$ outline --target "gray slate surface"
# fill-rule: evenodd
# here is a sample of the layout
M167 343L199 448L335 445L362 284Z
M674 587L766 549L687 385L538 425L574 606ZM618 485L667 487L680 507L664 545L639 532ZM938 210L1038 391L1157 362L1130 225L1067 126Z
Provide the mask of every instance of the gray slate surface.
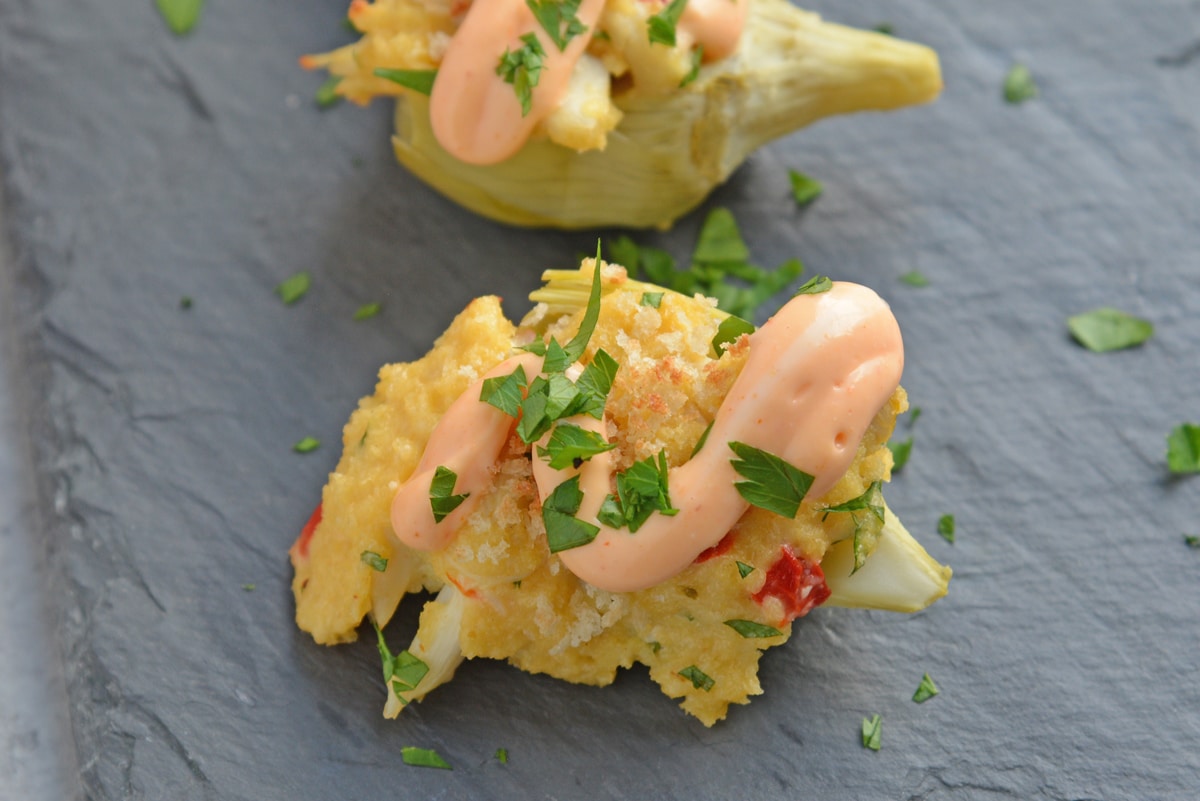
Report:
M0 159L11 257L0 262L4 450L0 454L0 666L17 674L0 698L0 797L184 799L475 798L1191 799L1200 783L1200 552L1184 547L1183 533L1200 534L1200 478L1169 479L1163 458L1168 430L1200 418L1200 2L965 3L942 0L813 4L830 18L866 27L885 21L940 51L948 88L934 107L826 122L761 152L711 201L734 209L761 264L798 256L814 271L873 285L893 303L909 347L905 384L922 410L912 461L887 492L892 507L956 574L949 597L920 616L818 609L762 665L766 695L709 731L685 717L637 670L602 691L477 662L397 723L381 721L374 645L319 649L293 628L285 551L316 501L344 420L383 362L417 357L472 295L500 293L517 316L543 267L566 267L594 236L506 229L466 215L408 177L390 160L387 107L318 112L308 100L320 79L296 69L295 56L343 42L339 2L211 3L197 32L183 40L168 36L149 0L0 0ZM1157 337L1138 350L1092 355L1068 340L1065 317L1099 305L1115 305L1155 321ZM1013 60L1030 64L1043 94L1020 108L1002 103L998 87ZM827 192L807 213L789 202L785 167L819 176ZM403 745L435 747L457 767L454 773L407 768L398 759ZM290 309L271 290L298 269L314 274L313 292ZM684 255L702 218L692 214L673 233L639 237ZM860 718L884 715L883 751L859 747ZM920 707L908 700L926 670L943 693ZM942 543L933 527L943 512L958 515L958 544ZM351 313L368 300L385 303L381 317L356 324ZM412 603L390 631L398 643L416 623ZM328 444L307 457L289 450L305 434ZM897 281L912 268L932 279L924 290Z

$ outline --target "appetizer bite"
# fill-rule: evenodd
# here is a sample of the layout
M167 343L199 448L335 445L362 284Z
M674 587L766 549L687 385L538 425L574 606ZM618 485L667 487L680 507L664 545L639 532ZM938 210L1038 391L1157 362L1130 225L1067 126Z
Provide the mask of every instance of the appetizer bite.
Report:
M899 381L904 359L900 331L886 303L867 287L816 277L760 329L717 310L713 302L630 280L624 269L587 258L578 271L549 271L533 310L516 327L502 314L498 297L477 298L457 317L425 358L383 367L375 393L362 400L343 431L343 454L308 525L291 548L297 624L324 645L354 640L365 617L375 626L384 666L388 718L450 679L462 658L502 658L523 669L591 685L609 685L620 668L645 663L655 683L707 726L725 717L728 707L761 693L756 674L761 651L787 641L793 621L820 604L918 611L945 594L951 571L929 557L888 509L880 492L893 464L886 442L907 403ZM412 644L393 654L381 633L405 594L429 591Z
M394 149L398 160L414 174L456 202L486 217L518 225L573 228L605 226L666 227L698 204L759 146L827 116L865 110L884 110L931 101L942 89L938 60L933 50L885 35L831 24L782 0L384 0L352 0L348 16L362 40L329 53L302 57L304 67L327 69L337 80L336 93L360 104L382 94L396 97Z

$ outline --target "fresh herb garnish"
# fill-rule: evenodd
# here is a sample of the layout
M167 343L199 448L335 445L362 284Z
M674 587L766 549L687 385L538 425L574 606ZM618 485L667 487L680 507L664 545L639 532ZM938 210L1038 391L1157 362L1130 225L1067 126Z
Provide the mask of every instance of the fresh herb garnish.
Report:
M292 305L301 299L309 290L311 283L310 275L306 272L299 272L287 278L276 287L275 291L286 305Z
M320 441L313 437L307 435L293 445L293 450L298 453L305 454L309 453L317 449L320 445Z
M641 299L640 304L644 306L648 306L659 309L664 293L660 292L643 292Z
M745 578L756 569L753 566L736 560L736 565L741 578Z
M363 321L376 316L381 313L382 309L381 303L371 302L362 305L354 312L353 319L356 321Z
M913 701L920 704L939 694L939 691L928 673L924 673L920 683L912 698Z
M693 664L677 672L678 675L692 682L694 688L703 690L707 692L711 690L715 683L714 679L710 677Z
M880 501L879 494L882 482L876 481L871 483L865 491L858 496L837 505L826 507L823 511L826 516L830 513L841 513L868 510L882 522L884 518L884 507Z
M427 673L429 669L427 664L407 650L393 655L377 622L371 616L371 622L377 635L377 648L381 658L384 681L397 694L414 690Z
M657 459L652 457L636 462L625 471L618 473L616 477L617 494L607 496L597 514L599 521L612 528L628 527L630 533L635 533L655 511L668 517L677 514L679 510L672 507L669 496L668 464L665 450L659 452Z
M881 492L882 482L877 480L871 483L865 491L858 496L840 504L825 508L822 520L831 513L851 513L854 527L853 543L854 565L851 575L861 569L867 560L869 547L875 540L871 534L877 534L879 524L885 521L885 508L882 501ZM878 523L872 526L869 518L863 519L856 513L868 510Z
M193 299L189 296L184 296L180 298L179 305L181 309L186 310L190 310L193 306Z
M574 37L585 32L588 28L576 16L582 0L526 0L526 4L548 36L561 52Z
M708 424L694 446L689 458L695 457L700 452L704 446L713 427L715 421Z
M171 31L176 35L183 35L191 31L198 22L204 6L204 0L155 0L158 10Z
M680 81L679 87L682 88L693 82L698 78L702 64L703 56L703 45L698 45L690 52L690 59L691 65L689 70Z
M482 384L480 400L493 406L511 417L516 418L520 412L525 390L527 386L527 379L523 366L518 365L514 372L504 376L499 376L485 379Z
M937 533L943 537L949 544L954 544L955 540L955 531L956 527L954 514L947 514L940 517L937 524Z
M532 92L539 82L545 53L536 35L532 32L519 37L524 44L514 52L506 48L505 53L500 58L495 71L505 82L511 84L522 108L522 115L528 115L532 106Z
M447 762L434 750L407 746L401 748L402 759L405 764L412 766L426 767L453 770L452 766Z
M256 590L256 584L252 583L247 583L242 585L242 589L247 592L252 592Z
M729 344L733 343L744 334L752 334L756 330L754 325L739 317L731 315L721 321L711 343L714 351L718 357L723 354Z
M317 90L314 97L316 104L321 108L327 108L336 104L342 100L341 95L337 93L336 89L343 79L339 76L330 76Z
M374 551L366 550L360 554L360 560L372 569L381 573L386 571L389 560Z
M897 473L901 471L906 464L910 457L913 445L913 436L898 442L890 441L886 444L893 455L893 465L892 472Z
M599 527L578 519L574 516L580 508L583 498L583 493L579 487L579 476L575 476L561 484L547 497L543 504L542 513L550 552L555 553L585 545L593 541L599 532Z
M1167 440L1167 461L1170 472L1178 474L1196 473L1200 472L1200 425L1185 423L1173 429L1170 433Z
M913 270L900 276L899 280L910 287L921 288L929 286L930 281L924 274L917 270Z
M874 751L879 751L881 746L881 715L875 714L871 719L864 718L862 722L861 733L861 738L863 746Z
M817 275L810 279L798 288L795 294L796 296L821 294L831 291L833 282L829 277Z
M889 36L894 35L894 26L890 23L885 22L874 26L873 31Z
M706 219L699 234L696 246L692 255L693 261L703 264L724 263L745 263L749 257L749 252L735 219L730 211L724 208L717 208L712 210Z
M1103 307L1082 314L1069 317L1067 322L1070 333L1083 346L1094 352L1105 352L1137 346L1148 340L1154 334L1154 326L1150 322L1109 307Z
M385 79L404 87L425 95L430 95L437 75L437 70L418 70L383 68L375 68L373 74L377 77Z
M922 407L912 407L909 416L908 425L910 428L915 425L922 413Z
M648 19L648 26L649 42L662 44L672 47L676 46L676 26L687 4L687 0L673 0L666 7Z
M502 764L508 764L508 752L506 748L498 748L495 753L495 758Z
M744 638L765 638L769 637L782 636L783 632L771 626L753 621L741 619L724 620L724 624L731 628Z
M564 348L571 362L578 360L584 352L597 323L599 318L602 292L601 257L601 245L598 239L591 286L589 293L589 299L578 331Z
M728 442L729 447L738 456L731 463L735 471L748 480L734 485L743 498L751 504L791 519L796 516L801 502L813 482L814 477L796 468L778 456L740 442Z
M1024 64L1013 64L1006 76L1003 86L1003 97L1009 104L1019 104L1034 98L1038 95L1038 89L1030 71Z
M456 509L469 497L469 493L459 494L454 494L454 487L457 480L457 474L452 470L444 466L438 466L431 481L430 492L430 502L435 523L439 523Z
M598 454L614 449L616 444L607 442L599 433L584 429L577 425L569 423L560 423L555 426L545 447L538 447L538 455L549 462L551 468L561 470L570 467L578 468L586 461Z
M529 384L527 394L521 405L521 418L517 426L517 432L524 442L529 443L535 442L548 432L557 420L578 412L580 392L576 385L561 372L556 372L546 376L538 376Z
M811 202L821 195L824 187L820 182L794 169L789 169L788 172L795 204L802 206Z
M584 369L575 385L579 393L579 412L588 414L598 419L602 418L605 405L619 366L615 359L602 349L598 349L590 363Z
M1184 544L1193 549L1200 549L1200 536L1196 535L1185 535L1183 537Z

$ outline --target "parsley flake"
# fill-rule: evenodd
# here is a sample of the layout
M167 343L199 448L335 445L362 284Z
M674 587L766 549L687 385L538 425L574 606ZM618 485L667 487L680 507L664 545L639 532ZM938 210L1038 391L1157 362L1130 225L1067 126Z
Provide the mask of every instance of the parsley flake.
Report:
M924 673L920 683L912 698L914 702L920 704L939 694L939 691L928 673Z
M1069 317L1067 323L1070 332L1077 342L1093 352L1105 352L1137 346L1148 340L1154 334L1154 326L1150 322L1109 307L1102 307L1082 314Z
M748 480L734 485L743 498L751 504L791 519L796 516L801 502L814 480L813 476L801 471L778 456L740 442L732 441L727 444L739 458L730 460L734 470Z
M956 527L954 514L945 514L940 517L937 524L937 533L943 537L949 544L954 544L955 540L955 531Z
M708 215L699 234L697 243L692 255L693 261L703 264L722 263L744 263L749 257L749 252L735 219L727 208L715 208Z
M343 79L339 76L330 76L317 90L314 97L316 104L321 108L328 108L336 104L342 100L341 95L337 93L336 89Z
M559 423L553 430L545 448L538 446L538 455L549 462L551 468L561 470L570 467L579 468L583 462L590 460L595 455L614 449L617 445L606 441L599 433L585 429L572 423Z
M180 298L179 305L181 309L186 310L190 310L194 304L193 299L189 296L184 296Z
M802 206L810 203L820 196L823 191L823 185L818 181L794 169L789 169L788 172L794 200L797 205Z
M631 465L629 469L616 475L617 494L607 496L597 515L601 522L612 528L627 526L631 533L635 533L655 511L670 517L676 515L679 510L672 507L669 496L668 464L665 450L659 452L658 457L648 457Z
M291 305L303 298L310 288L311 280L309 273L305 272L299 272L284 280L276 287L275 291L280 297L285 305Z
M506 748L498 748L495 753L495 759L502 764L508 764L508 752Z
M746 578L749 574L755 570L754 566L744 563L740 561L736 561L736 565L741 578Z
M247 583L242 585L242 589L247 592L252 592L256 590L256 584L252 583Z
M453 770L452 766L441 757L435 750L406 746L401 749L403 763L411 766L426 767Z
M564 348L571 362L578 360L583 354L598 321L602 294L601 257L601 247L598 239L591 285L589 295L589 299L578 331Z
M710 677L693 664L677 672L678 675L692 682L694 688L703 690L707 692L711 690L715 683L714 679Z
M689 458L695 457L703 448L713 427L715 421L711 421L707 426L694 446Z
M748 620L740 619L725 620L723 623L731 628L744 638L765 638L778 636L782 636L783 632L771 626Z
M314 437L306 436L293 445L293 450L298 453L306 454L316 450L320 445L320 441Z
M430 95L437 75L437 70L417 70L382 68L376 68L372 73L377 77L385 79L404 87L425 95Z
M1170 472L1177 474L1200 473L1200 426L1189 423L1184 423L1173 429L1170 433L1167 440L1167 462Z
M185 35L193 29L198 22L204 6L204 0L155 0L157 8L170 30L177 36Z
M576 383L576 387L579 392L579 408L581 413L586 413L598 419L602 418L605 405L619 366L615 359L602 349L598 349Z
M686 73L679 83L679 88L684 87L693 82L698 78L702 64L703 56L703 45L698 45L690 52L690 59L691 65L688 73Z
M580 508L583 498L583 493L579 486L579 476L575 476L561 484L543 502L542 515L546 530L549 549L552 553L583 546L593 541L599 532L599 526L580 520L574 516Z
M871 719L864 718L862 722L861 733L861 740L864 747L875 751L879 751L881 746L881 724L882 722L880 714L875 714Z
M721 321L711 343L714 351L718 357L724 353L728 345L734 342L744 334L752 334L756 330L755 326L739 317L730 315Z
M428 672L428 664L407 650L394 654L390 651L385 638L373 616L370 621L377 635L377 649L380 654L385 685L390 685L393 691L397 694L414 690Z
M456 509L469 497L469 493L459 494L453 494L454 487L457 480L457 474L444 466L438 466L431 481L430 492L431 507L435 523L439 523Z
M480 400L493 406L511 417L516 418L521 410L521 404L527 384L527 379L523 366L518 365L514 372L506 376L499 376L485 379L482 384Z
M894 35L894 26L890 23L884 22L877 25L872 29L873 31L881 34L890 36Z
M913 438L910 436L905 440L897 442L888 441L887 445L893 456L893 462L892 473L898 473L903 469L910 457L913 445Z
M662 44L672 47L676 46L676 26L687 4L687 0L673 0L660 11L648 19L648 28L649 42Z
M372 302L361 305L354 313L352 318L356 321L363 321L374 317L381 313L382 309L382 305L376 302Z
M373 551L365 550L360 555L361 562L378 572L385 572L388 564L388 559Z
M1029 69L1025 65L1017 63L1012 66L1006 76L1003 86L1003 96L1007 103L1014 104L1019 104L1038 96L1038 88Z
M587 31L587 27L576 16L582 0L526 0L526 4L548 36L561 52L574 37Z
M810 279L797 289L794 296L822 294L831 290L833 283L829 277L817 275Z
M1195 549L1200 549L1200 536L1194 535L1188 535L1184 534L1183 539L1184 543L1190 548Z
M882 501L881 492L882 481L877 481L871 483L863 493L843 503L825 508L822 520L831 513L851 513L854 527L853 542L854 565L851 576L863 567L878 537L878 531L885 519L885 508ZM856 512L869 511L876 521L872 524L871 518L862 519Z
M664 293L660 292L644 292L641 298L640 305L647 306L654 308L660 308L661 303Z
M903 283L911 287L918 288L926 287L930 285L930 281L924 274L917 270L913 270L900 276L899 280Z
M535 33L528 33L520 37L524 45L515 51L507 49L500 58L495 71L505 82L512 85L517 98L521 105L523 116L529 115L532 105L532 91L538 84L543 66L543 60L546 54Z

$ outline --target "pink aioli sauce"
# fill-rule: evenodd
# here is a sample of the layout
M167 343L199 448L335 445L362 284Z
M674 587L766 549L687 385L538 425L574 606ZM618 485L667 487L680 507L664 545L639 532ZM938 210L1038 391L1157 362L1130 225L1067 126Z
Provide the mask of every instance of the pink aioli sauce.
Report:
M654 515L634 534L602 525L595 516L612 485L614 466L612 452L600 453L577 469L555 470L534 456L533 475L543 500L563 481L578 474L584 498L577 517L601 527L593 543L558 553L564 565L583 581L610 592L633 591L653 586L681 572L701 553L719 542L749 507L733 485L743 479L733 470L728 442L738 441L775 454L815 478L806 497L821 497L845 474L871 421L897 388L904 363L900 330L887 304L869 288L837 281L828 293L796 297L751 336L748 360L716 416L705 446L688 462L669 471L669 495L678 515ZM400 541L419 550L437 550L449 543L470 499L439 524L433 525L428 492L434 469L443 463L460 474L456 494L481 488L515 421L480 400L478 385L459 398L435 428L416 472L398 491L392 509L393 528ZM529 376L540 367L538 358L527 355L512 358L489 372L488 376L508 374L521 362ZM582 415L569 421L605 435L604 423Z
M518 152L538 124L561 105L576 63L586 50L607 0L583 0L576 15L588 30L572 38L563 52L551 41L524 0L473 0L459 29L454 33L439 67L430 98L430 120L436 140L447 152L464 163L483 165L499 163ZM730 56L739 41L749 0L689 0L677 26L677 41L687 47L695 43L704 47L704 61L709 62ZM533 89L531 111L525 115L513 87L496 74L496 67L505 50L518 51L524 44L519 37L534 32L545 52L538 85Z

